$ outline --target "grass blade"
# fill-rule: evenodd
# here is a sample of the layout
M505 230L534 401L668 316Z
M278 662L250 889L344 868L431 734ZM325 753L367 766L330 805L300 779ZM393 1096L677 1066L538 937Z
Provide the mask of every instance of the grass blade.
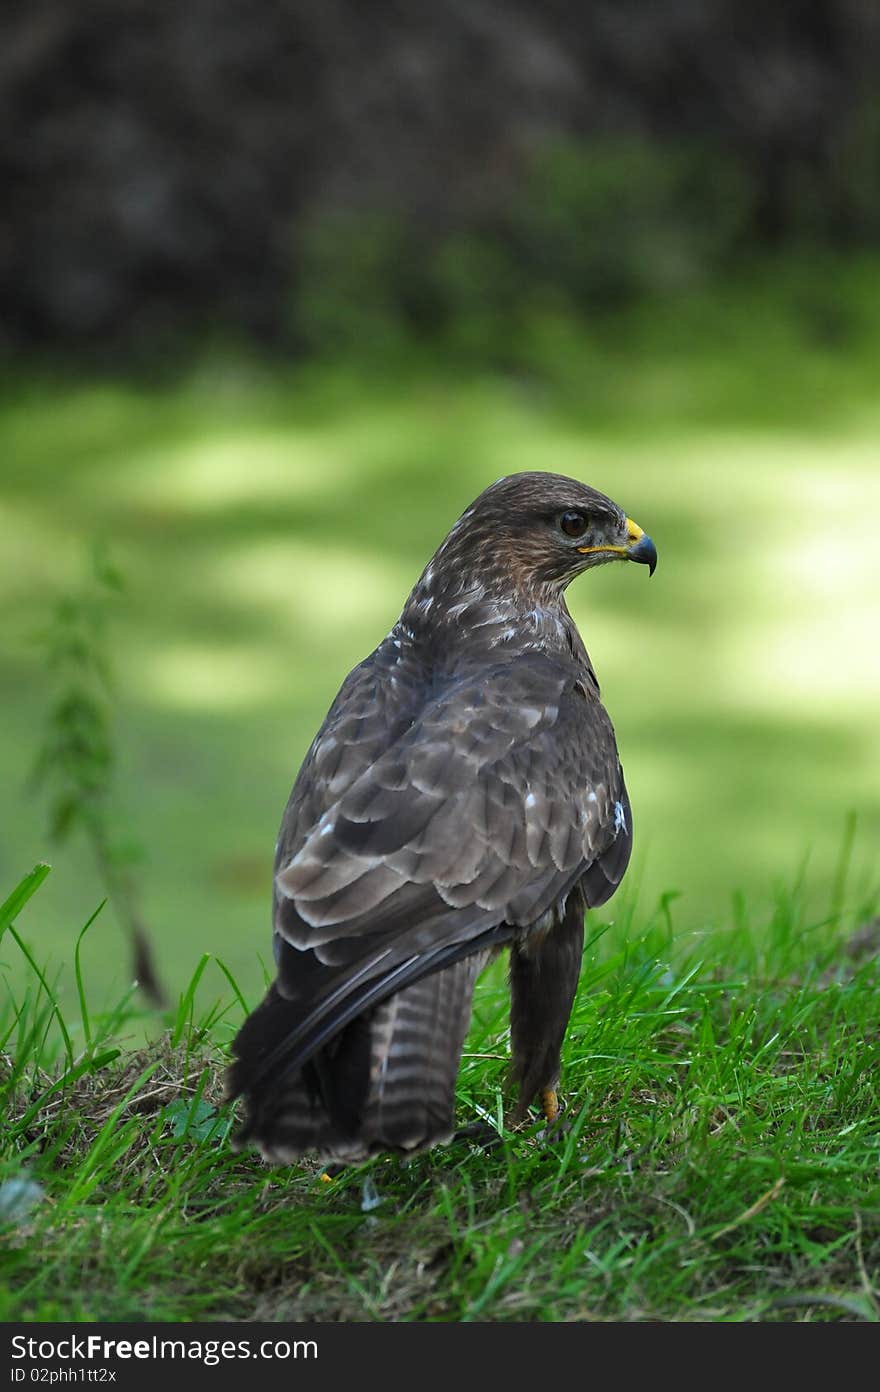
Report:
M0 907L0 938L12 924L24 906L48 876L52 867L46 863L38 863L30 873L22 879L15 889Z

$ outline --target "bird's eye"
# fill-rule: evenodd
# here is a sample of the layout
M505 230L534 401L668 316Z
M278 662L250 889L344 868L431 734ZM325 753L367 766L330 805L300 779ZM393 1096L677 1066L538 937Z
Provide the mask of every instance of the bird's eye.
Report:
M576 510L568 510L560 517L560 525L563 531L570 537L581 537L587 529L588 523L584 514Z

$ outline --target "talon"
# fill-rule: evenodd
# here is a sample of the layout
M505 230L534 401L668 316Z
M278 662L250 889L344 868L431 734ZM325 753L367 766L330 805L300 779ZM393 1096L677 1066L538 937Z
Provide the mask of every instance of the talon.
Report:
M541 1090L541 1104L544 1117L549 1122L555 1122L559 1115L560 1110L558 1097L556 1091L552 1088Z

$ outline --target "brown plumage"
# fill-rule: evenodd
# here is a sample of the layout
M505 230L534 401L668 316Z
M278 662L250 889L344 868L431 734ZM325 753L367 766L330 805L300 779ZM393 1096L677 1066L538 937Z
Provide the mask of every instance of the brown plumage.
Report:
M277 979L235 1040L228 1092L246 1098L247 1116L237 1141L256 1144L268 1160L287 1161L310 1151L327 1160L357 1160L382 1150L410 1153L449 1138L453 1131L454 1089L476 976L504 944L510 947L512 1068L522 1116L536 1094L553 1117L561 1049L580 970L585 909L604 903L622 879L633 843L630 809L613 733L592 667L562 594L580 571L615 558L656 564L654 545L611 500L573 479L523 472L492 484L462 515L420 577L396 625L372 654L348 675L305 759L284 813L275 861L274 938Z

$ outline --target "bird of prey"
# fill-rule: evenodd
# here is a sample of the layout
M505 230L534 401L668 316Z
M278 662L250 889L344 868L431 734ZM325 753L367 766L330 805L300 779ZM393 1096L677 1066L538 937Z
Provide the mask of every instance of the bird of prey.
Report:
M630 857L633 824L613 729L587 652L564 600L565 587L583 571L618 558L656 566L655 544L611 499L573 479L539 471L505 476L485 490L460 517L422 573L389 635L347 676L302 764L284 813L275 858L273 916L276 981L236 1036L227 1092L246 1100L246 1119L236 1138L278 1164L312 1152L325 1163L359 1161L379 1152L410 1154L450 1139L454 1131L454 1089L477 975L505 944L510 952L512 1076L518 1087L518 1121L538 1098L548 1120L556 1118L560 1054L582 963L585 910L603 904L619 885Z

